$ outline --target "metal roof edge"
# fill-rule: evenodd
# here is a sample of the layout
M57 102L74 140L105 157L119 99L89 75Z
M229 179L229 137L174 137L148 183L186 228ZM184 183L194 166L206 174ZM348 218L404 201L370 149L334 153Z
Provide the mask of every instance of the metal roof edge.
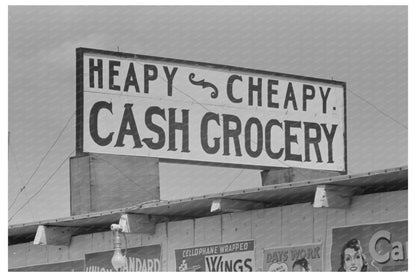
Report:
M330 184L337 185L337 182L353 179L363 178L371 176L378 175L389 174L408 170L408 166L402 166L393 168L373 171L362 173L341 175L337 176L295 182L283 183L273 185L269 185L265 186L232 191L210 194L199 196L186 198L175 200L165 200L152 203L143 203L126 208L126 212L127 212L139 209L152 208L168 205L176 204L198 200L209 199L213 199L220 198L242 194L258 192L262 191L300 187L314 185L326 184Z
M58 218L54 219L47 219L39 221L9 225L8 228L10 229L22 227L26 227L36 225L52 225L55 223L65 222L78 220L83 219L99 217L108 215L119 214L125 213L127 208L120 208L118 209L108 210L106 211L96 212L71 216Z

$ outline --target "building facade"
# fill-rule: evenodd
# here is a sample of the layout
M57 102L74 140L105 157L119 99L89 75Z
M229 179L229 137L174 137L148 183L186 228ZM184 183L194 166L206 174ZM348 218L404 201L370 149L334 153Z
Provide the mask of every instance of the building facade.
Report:
M317 271L342 271L348 267L342 259L347 250L342 247L348 242L357 239L363 258L359 269L370 271L398 271L407 270L408 171L406 167L353 175L343 175L325 178L283 183L244 190L171 201L151 201L125 208L76 215L60 219L9 226L9 271L105 271L114 270L110 262L114 251L114 237L110 228L111 224L130 222L130 232L126 232L127 254L127 264L121 270L130 271L291 271L297 269ZM122 235L122 247L124 252L124 240ZM346 204L338 205L346 199Z

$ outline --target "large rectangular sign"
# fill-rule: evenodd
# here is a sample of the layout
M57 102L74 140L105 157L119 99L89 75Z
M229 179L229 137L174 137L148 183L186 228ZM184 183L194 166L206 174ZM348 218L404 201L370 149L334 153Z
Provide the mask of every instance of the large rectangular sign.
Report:
M176 270L181 272L190 271L224 272L249 272L253 271L255 265L254 252L254 240L244 241L214 245L188 248L175 250L176 266Z
M152 245L150 246L139 247L133 248L128 248L126 258L127 256L127 264L120 270L123 271L134 272L138 271L147 272L156 272L161 271L162 267L161 260L161 245ZM92 272L108 272L115 271L111 263L111 261L114 251L106 251L104 252L99 252L95 253L85 254L85 271Z
M334 81L220 65L89 49L79 48L77 52L77 151L99 153L153 157L179 161L191 161L261 168L292 167L322 170L346 171L346 129L345 82Z
M399 221L397 222L371 224L334 228L332 230L331 266L333 271L407 271L408 267L408 221Z
M316 243L312 244L308 244L300 246L296 246L278 247L274 248L264 249L263 267L263 271L285 272L289 271L306 271L304 272L319 271L317 272L323 271L323 251L321 243Z

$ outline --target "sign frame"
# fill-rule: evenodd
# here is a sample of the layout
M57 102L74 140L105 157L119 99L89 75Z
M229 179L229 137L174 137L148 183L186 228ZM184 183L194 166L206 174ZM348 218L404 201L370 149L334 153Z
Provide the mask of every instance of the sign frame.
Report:
M89 152L83 152L84 142L83 135L84 92L83 81L83 62L84 54L95 54L112 56L118 58L126 58L146 60L158 62L176 63L191 66L197 66L207 68L223 70L231 70L247 73L295 79L301 81L309 81L335 85L343 87L344 117L343 143L344 149L344 170L340 171L330 170L344 174L348 173L347 154L347 109L346 82L319 78L283 73L227 65L194 61L170 58L120 52L89 48L80 47L76 49L76 130L75 135L76 147L76 156L82 156ZM254 169L275 169L280 167L270 166L246 165L242 164L226 163L221 164L214 162L195 160L189 160L166 158L157 158L162 162L186 164L193 164L226 167Z

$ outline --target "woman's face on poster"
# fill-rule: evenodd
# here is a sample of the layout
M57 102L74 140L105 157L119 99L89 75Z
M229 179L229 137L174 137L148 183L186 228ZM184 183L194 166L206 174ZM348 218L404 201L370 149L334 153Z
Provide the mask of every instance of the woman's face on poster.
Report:
M352 272L361 271L361 270L363 266L363 260L361 250L356 251L352 248L346 248L344 254L345 252L344 259L344 267L345 271L350 271Z

